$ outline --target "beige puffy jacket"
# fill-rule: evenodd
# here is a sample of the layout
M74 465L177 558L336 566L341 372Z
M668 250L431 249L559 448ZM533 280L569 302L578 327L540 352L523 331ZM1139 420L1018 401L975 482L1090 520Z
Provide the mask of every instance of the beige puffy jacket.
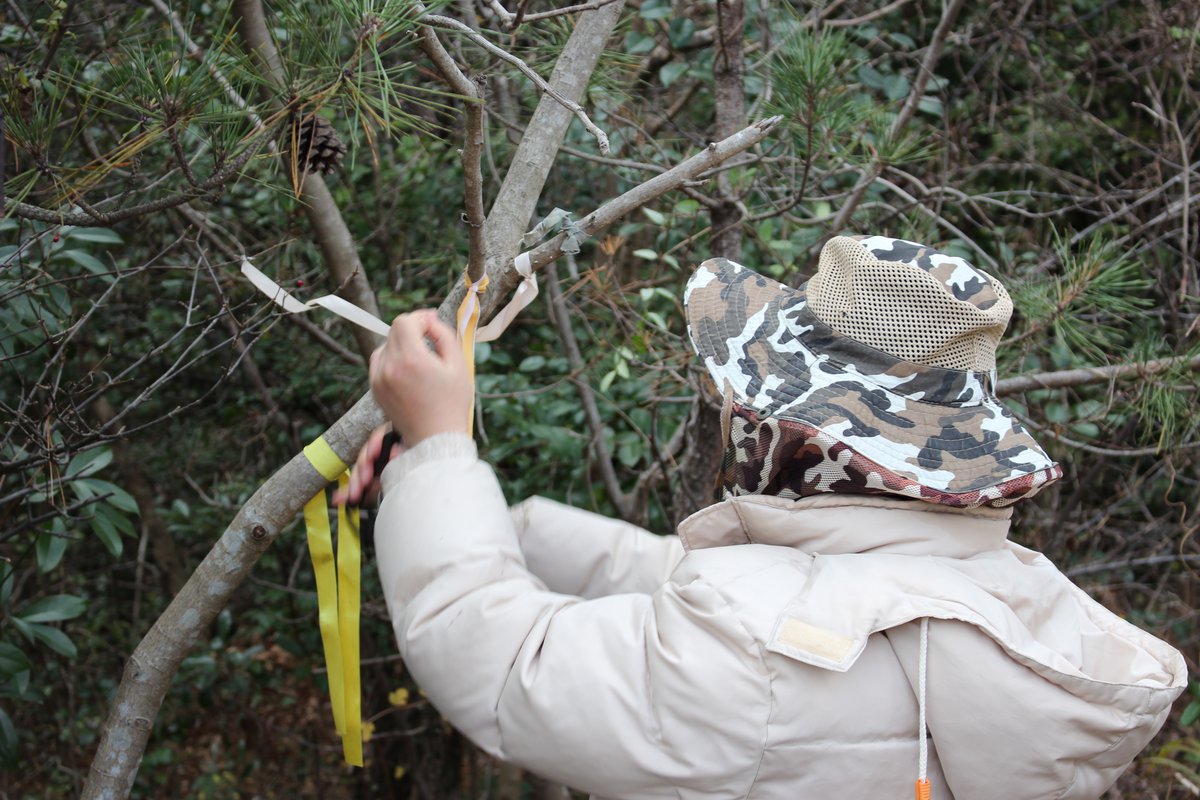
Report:
M428 439L387 467L376 541L379 571L400 648L409 669L440 712L485 750L549 778L604 798L911 799L918 766L919 619L929 617L926 697L932 796L941 800L1097 798L1158 731L1187 678L1179 652L1115 616L1074 586L1043 556L1007 541L1008 511L953 512L913 501L831 495L797 501L749 496L711 506L682 523L678 537L657 537L631 526L535 497L509 511L492 471L465 436L448 434Z

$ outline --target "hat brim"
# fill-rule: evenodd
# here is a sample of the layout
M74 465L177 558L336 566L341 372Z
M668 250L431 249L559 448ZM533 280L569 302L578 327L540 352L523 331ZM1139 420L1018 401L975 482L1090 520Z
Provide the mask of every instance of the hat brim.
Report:
M1061 470L993 394L992 375L913 364L837 333L816 317L808 307L805 287L791 288L726 259L704 261L689 281L684 298L689 334L695 350L719 388L731 390L734 401L762 415L802 423L843 444L883 470L948 495L977 493L1012 485L1028 485L1032 476L1040 488L1061 475Z

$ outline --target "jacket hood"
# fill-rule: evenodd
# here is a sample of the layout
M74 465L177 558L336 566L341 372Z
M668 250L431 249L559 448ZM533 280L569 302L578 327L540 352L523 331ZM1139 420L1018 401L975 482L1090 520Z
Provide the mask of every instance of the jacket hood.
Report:
M1186 665L1177 650L1114 615L1074 585L1043 555L1008 541L1008 510L956 511L905 501L829 496L793 501L764 496L733 498L696 513L679 527L686 549L749 543L793 547L813 557L807 579L777 617L767 650L837 673L851 669L874 633L886 634L916 693L919 640L914 621L929 617L927 702L929 732L954 796L965 798L992 796L996 784L1027 770L1055 773L1023 776L1055 797L1097 797L1158 730L1187 681ZM1045 767L1045 753L1062 753L1055 767ZM1004 764L1007 775L987 774L993 764Z

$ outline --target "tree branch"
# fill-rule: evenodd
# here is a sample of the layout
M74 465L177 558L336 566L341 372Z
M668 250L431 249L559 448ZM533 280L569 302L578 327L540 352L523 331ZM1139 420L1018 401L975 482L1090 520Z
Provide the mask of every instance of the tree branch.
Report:
M562 95L522 60L494 44L462 22L438 15L427 15L421 19L425 24L461 32L474 42L503 60L515 66L541 90L575 115L594 138L601 153L607 155L610 151L608 137L590 118L580 104ZM619 7L624 4L612 3Z
M560 340L566 352L572 375L571 381L580 400L591 435L591 444L604 486L620 517L628 522L635 522L634 499L622 491L604 434L604 428L591 386L586 379L584 361L571 325L570 315L563 297L556 266L552 262L546 265L546 300L551 319L558 331Z
M461 157L464 171L464 192L465 220L469 227L468 235L469 251L467 272L472 282L478 281L485 273L483 228L485 220L483 201L483 179L481 167L481 158L484 142L483 105L478 87L463 72L445 49L432 28L422 27L422 48L439 69L447 83L458 93L466 98L464 113L466 120L466 129Z
M1192 371L1200 371L1200 356L1181 356L1138 363L1076 369L1019 376L998 381L996 387L996 394L1001 397L1039 389L1054 389L1137 377L1144 378L1181 365Z
M521 238L527 229L565 133L572 119L572 113L546 94L541 99L524 132L512 161L514 167L508 170L488 214L484 227L486 268L493 281L489 295L496 296L495 271L505 269L516 252ZM589 80L620 17L624 2L614 2L598 10L586 12L579 17L551 75L550 83L561 96L574 101L582 97Z
M369 285L351 233L323 178L317 174L309 174L302 183L301 196L306 213L313 228L313 236L319 245L338 292L342 297L377 316L381 315L374 293ZM260 0L233 0L233 12L237 20L237 28L246 48L278 86L284 86L285 79L280 58L269 33ZM360 352L366 360L383 341L376 334L356 326L354 332Z

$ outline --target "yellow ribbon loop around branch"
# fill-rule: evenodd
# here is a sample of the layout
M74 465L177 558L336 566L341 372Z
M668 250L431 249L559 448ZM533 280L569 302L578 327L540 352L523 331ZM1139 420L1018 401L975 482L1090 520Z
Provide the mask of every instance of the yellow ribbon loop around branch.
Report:
M475 366L474 355L475 335L481 310L480 296L486 291L490 278L485 274L477 281L472 281L468 273L464 273L464 280L467 285L467 291L457 312L457 325L460 342L467 367L471 390L471 400L468 415L468 433L473 433L474 395L474 382Z
M335 563L331 531L325 494L322 490L305 504L304 512L308 543L316 579L319 621L335 726L342 738L345 761L356 766L363 766L361 726L360 656L359 642L361 545L359 535L359 515L357 509L349 512L345 505L339 508L337 558ZM304 453L317 472L330 481L337 480L340 490L347 488L349 477L347 467L323 439L318 438L304 448Z

